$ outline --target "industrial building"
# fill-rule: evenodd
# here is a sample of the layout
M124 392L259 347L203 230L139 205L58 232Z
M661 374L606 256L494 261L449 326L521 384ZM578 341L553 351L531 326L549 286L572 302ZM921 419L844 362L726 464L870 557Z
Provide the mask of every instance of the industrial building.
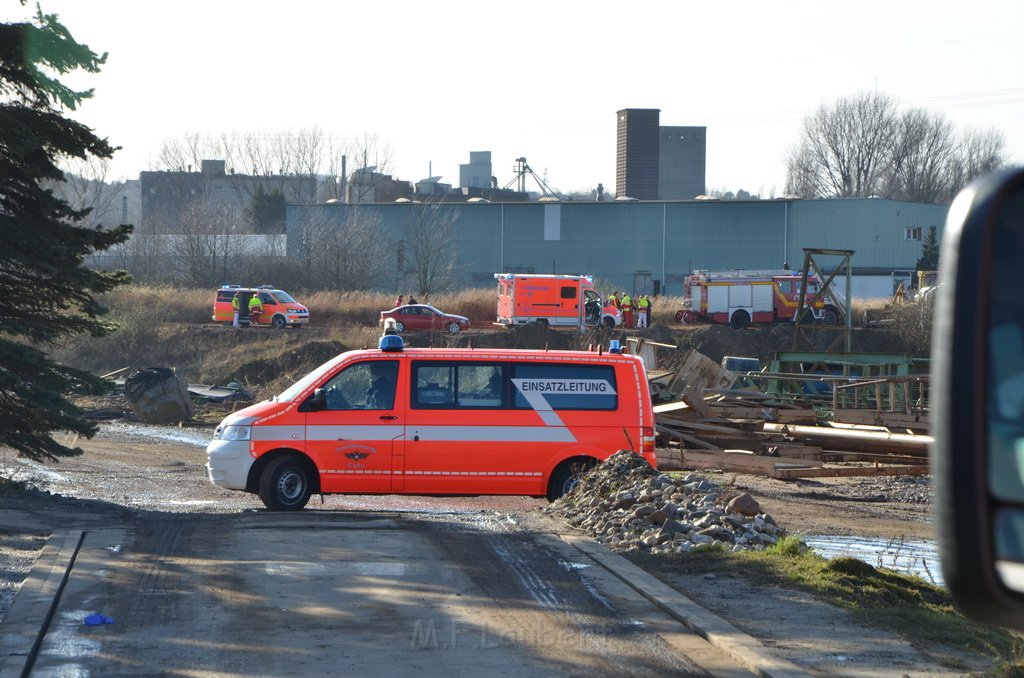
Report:
M693 199L705 193L706 149L706 126L660 126L660 109L622 109L617 112L616 179L616 194L618 198L630 198L640 200L684 200Z
M491 286L496 272L579 273L595 275L602 289L624 289L634 293L681 294L683 278L692 270L779 269L786 263L798 270L804 263L804 247L853 250L854 297L889 296L898 281L910 282L926 236L932 226L940 237L949 206L867 198L826 200L666 201L417 204L412 202L364 205L328 204L287 206L288 255L300 260L304 257L305 231L313 225L333 224L340 228L348 219L364 219L378 230L378 238L402 252L407 224L419 220L424 210L451 223L451 237L446 249L455 264L457 286ZM384 289L409 289L411 280L401 256L393 258L393 270L383 271L379 285Z

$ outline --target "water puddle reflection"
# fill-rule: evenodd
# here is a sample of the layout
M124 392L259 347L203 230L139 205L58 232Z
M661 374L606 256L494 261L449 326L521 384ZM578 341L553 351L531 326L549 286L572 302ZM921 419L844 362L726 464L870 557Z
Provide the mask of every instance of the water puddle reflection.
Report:
M845 556L854 557L876 567L884 567L895 571L916 575L933 584L943 586L943 582L937 545L933 540L914 540L840 536L809 535L801 538L820 555L828 559Z

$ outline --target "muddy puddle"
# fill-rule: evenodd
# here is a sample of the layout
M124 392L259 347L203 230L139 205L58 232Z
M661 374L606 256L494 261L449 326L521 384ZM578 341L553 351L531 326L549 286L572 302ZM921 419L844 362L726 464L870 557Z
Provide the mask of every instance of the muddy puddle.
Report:
M100 424L100 432L119 437L134 437L168 441L197 446L205 448L213 439L214 428L178 427L125 423Z
M851 536L812 535L803 537L803 541L811 547L820 555L828 559L845 556L854 557L876 567L884 567L895 571L916 575L933 584L943 586L943 582L937 545L933 540L913 540L874 538Z

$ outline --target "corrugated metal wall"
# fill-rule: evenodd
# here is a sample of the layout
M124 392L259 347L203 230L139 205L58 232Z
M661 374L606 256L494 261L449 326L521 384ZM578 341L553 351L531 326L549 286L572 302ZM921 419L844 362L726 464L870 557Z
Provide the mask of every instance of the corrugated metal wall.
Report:
M542 273L590 273L600 280L603 288L633 289L636 272L647 271L666 294L681 294L683 277L694 269L779 268L787 262L796 270L804 264L804 248L854 249L854 269L912 269L921 254L922 241L905 239L907 227L920 227L925 238L930 226L936 226L940 239L948 207L875 199L846 200L535 203L485 203L440 205L439 210L456 210L454 249L461 285L491 286L494 272L519 271ZM403 225L412 209L421 209L423 205L405 203L370 205L288 205L289 255L300 257L303 224L321 221L341 225L354 209L379 215L383 237L395 242L402 238Z

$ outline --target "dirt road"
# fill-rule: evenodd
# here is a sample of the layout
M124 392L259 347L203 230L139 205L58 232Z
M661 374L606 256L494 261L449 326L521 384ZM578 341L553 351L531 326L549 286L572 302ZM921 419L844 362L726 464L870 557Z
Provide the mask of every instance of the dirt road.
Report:
M649 604L602 592L612 588L553 545L553 535L569 530L536 511L545 501L526 498L329 497L297 515L267 513L255 497L216 488L205 481L203 446L210 430L150 429L107 423L94 441L79 441L88 453L53 466L28 465L0 450L0 468L45 490L10 493L0 501L0 612L4 611L49 534L73 528L87 532L81 579L67 594L78 603L60 611L37 675L66 675L67 661L86 670L78 675L137 675L164 666L168 675L292 675L335 672L348 675L372 675L377 669L415 666L435 675L475 667L479 675L557 673L599 675L666 675L695 672L730 673L736 665L716 652L695 649L693 635L653 614ZM845 613L797 592L766 593L755 584L723 578L680 577L668 582L770 647L773 653L814 675L936 675L949 672L936 655L925 655L896 637L861 627ZM794 483L731 475L715 479L751 491L782 526L805 533L929 537L926 504L915 503L920 496L874 479L844 479ZM117 620L112 627L82 628L81 616L98 611ZM273 653L263 647L271 629L275 643L288 648L315 629L304 649ZM955 666L984 666L984 658L957 656ZM341 648L330 665L319 658L335 646ZM90 641L105 633L103 642L90 655ZM481 658L480 648L494 642L496 651Z

